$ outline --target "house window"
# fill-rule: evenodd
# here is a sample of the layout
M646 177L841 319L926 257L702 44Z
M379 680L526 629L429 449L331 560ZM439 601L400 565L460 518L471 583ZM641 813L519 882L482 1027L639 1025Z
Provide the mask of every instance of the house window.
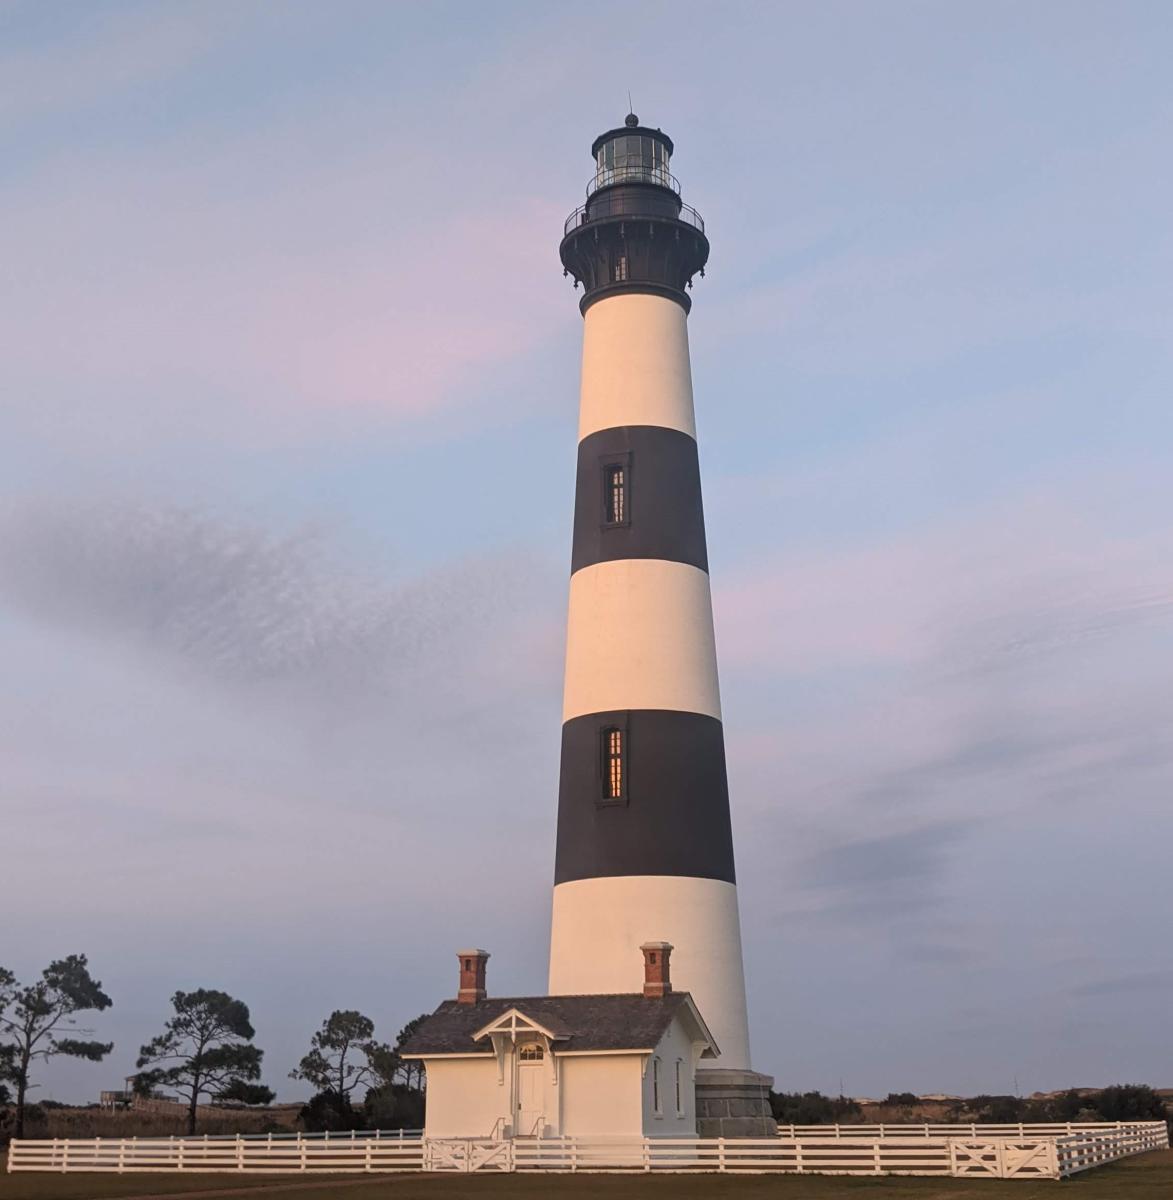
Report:
M520 1061L525 1062L541 1061L544 1056L544 1051L541 1043L527 1043L519 1046L518 1056Z
M653 1111L657 1114L662 1114L660 1074L660 1058L654 1057L652 1062L653 1072L653 1077L652 1081L653 1089Z
M620 255L615 259L614 276L614 281L619 282L628 280L628 261L626 255Z
M626 735L623 729L616 727L607 727L601 733L603 764L603 780L602 799L616 801L624 799L626 794Z
M627 523L627 510L628 474L626 466L618 463L605 467L605 522L611 525Z
M675 1103L677 1115L684 1116L684 1110L682 1102L682 1060L677 1059L675 1066Z

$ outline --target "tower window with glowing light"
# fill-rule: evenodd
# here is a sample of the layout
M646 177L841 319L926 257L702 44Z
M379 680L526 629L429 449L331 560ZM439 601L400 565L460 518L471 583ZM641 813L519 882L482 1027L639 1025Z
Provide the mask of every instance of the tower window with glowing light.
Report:
M603 800L620 801L626 797L626 751L624 730L613 726L602 730L603 772Z
M605 467L605 510L604 519L606 524L615 525L626 524L628 519L628 474L625 464L614 464Z

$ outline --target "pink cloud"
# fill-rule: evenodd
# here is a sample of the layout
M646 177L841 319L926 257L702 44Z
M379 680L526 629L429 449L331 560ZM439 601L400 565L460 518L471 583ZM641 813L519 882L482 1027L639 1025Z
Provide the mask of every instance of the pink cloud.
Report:
M11 195L1 241L7 284L0 299L0 381L20 421L31 431L97 440L172 437L259 442L345 434L354 425L419 423L463 404L482 421L499 419L502 410L477 401L508 389L508 373L552 337L575 334L574 299L553 254L564 213L560 203L490 191L478 208L452 207L446 166L428 148L391 154L364 146L330 169L305 173L304 146L284 131L206 148L194 158L118 156L74 157L43 167Z
M739 670L802 673L831 669L895 666L942 669L955 664L957 632L963 630L972 654L1023 654L1030 648L1021 642L1035 620L1039 629L1029 636L1030 647L1040 648L1050 641L1090 637L1121 622L1164 615L1173 601L1173 580L1165 538L1153 534L1123 537L1093 516L1077 512L1042 494L1013 496L986 510L903 534L884 542L783 555L718 583L715 596L722 662Z

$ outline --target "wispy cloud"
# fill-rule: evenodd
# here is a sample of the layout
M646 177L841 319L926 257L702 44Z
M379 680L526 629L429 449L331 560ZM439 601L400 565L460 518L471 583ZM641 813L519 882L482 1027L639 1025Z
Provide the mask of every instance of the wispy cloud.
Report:
M100 638L120 637L227 681L283 683L329 694L331 703L369 703L373 692L392 692L422 671L442 680L445 669L474 655L485 630L511 619L532 589L527 581L541 566L518 550L446 567L405 583L394 584L339 562L320 533L308 529L283 535L249 524L224 522L194 511L108 501L88 505L28 504L11 509L0 520L0 595L31 618L86 630Z
M0 48L0 128L11 128L43 116L87 108L112 98L133 94L145 85L167 81L217 45L238 22L226 8L209 20L209 10L119 12L109 8L78 11L68 38L20 44L12 37Z
M815 852L799 865L798 881L803 891L818 898L816 905L803 907L806 914L839 919L888 922L895 918L919 914L938 900L939 882L948 870L948 859L966 833L965 823L953 822L840 841Z
M1163 991L1173 995L1173 969L1169 969L1107 978L1079 985L1071 989L1074 995L1082 997L1095 997L1128 995L1156 991Z

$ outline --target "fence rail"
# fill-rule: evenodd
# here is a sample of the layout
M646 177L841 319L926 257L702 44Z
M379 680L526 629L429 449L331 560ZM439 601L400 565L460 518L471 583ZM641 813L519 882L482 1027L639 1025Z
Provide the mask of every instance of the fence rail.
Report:
M1163 1121L1107 1124L1076 1123L1039 1126L885 1126L883 1134L868 1126L785 1127L781 1136L762 1138L422 1138L417 1131L320 1135L247 1135L223 1137L14 1140L9 1146L8 1171L133 1173L182 1171L262 1173L439 1171L443 1172L616 1171L792 1173L870 1175L896 1174L988 1178L1060 1178L1133 1154L1169 1147L1168 1132Z
M895 1137L995 1137L1068 1136L1084 1131L1100 1132L1141 1127L1159 1126L1161 1122L1055 1122L1051 1123L895 1123L869 1124L778 1125L780 1137L858 1137L862 1136Z

